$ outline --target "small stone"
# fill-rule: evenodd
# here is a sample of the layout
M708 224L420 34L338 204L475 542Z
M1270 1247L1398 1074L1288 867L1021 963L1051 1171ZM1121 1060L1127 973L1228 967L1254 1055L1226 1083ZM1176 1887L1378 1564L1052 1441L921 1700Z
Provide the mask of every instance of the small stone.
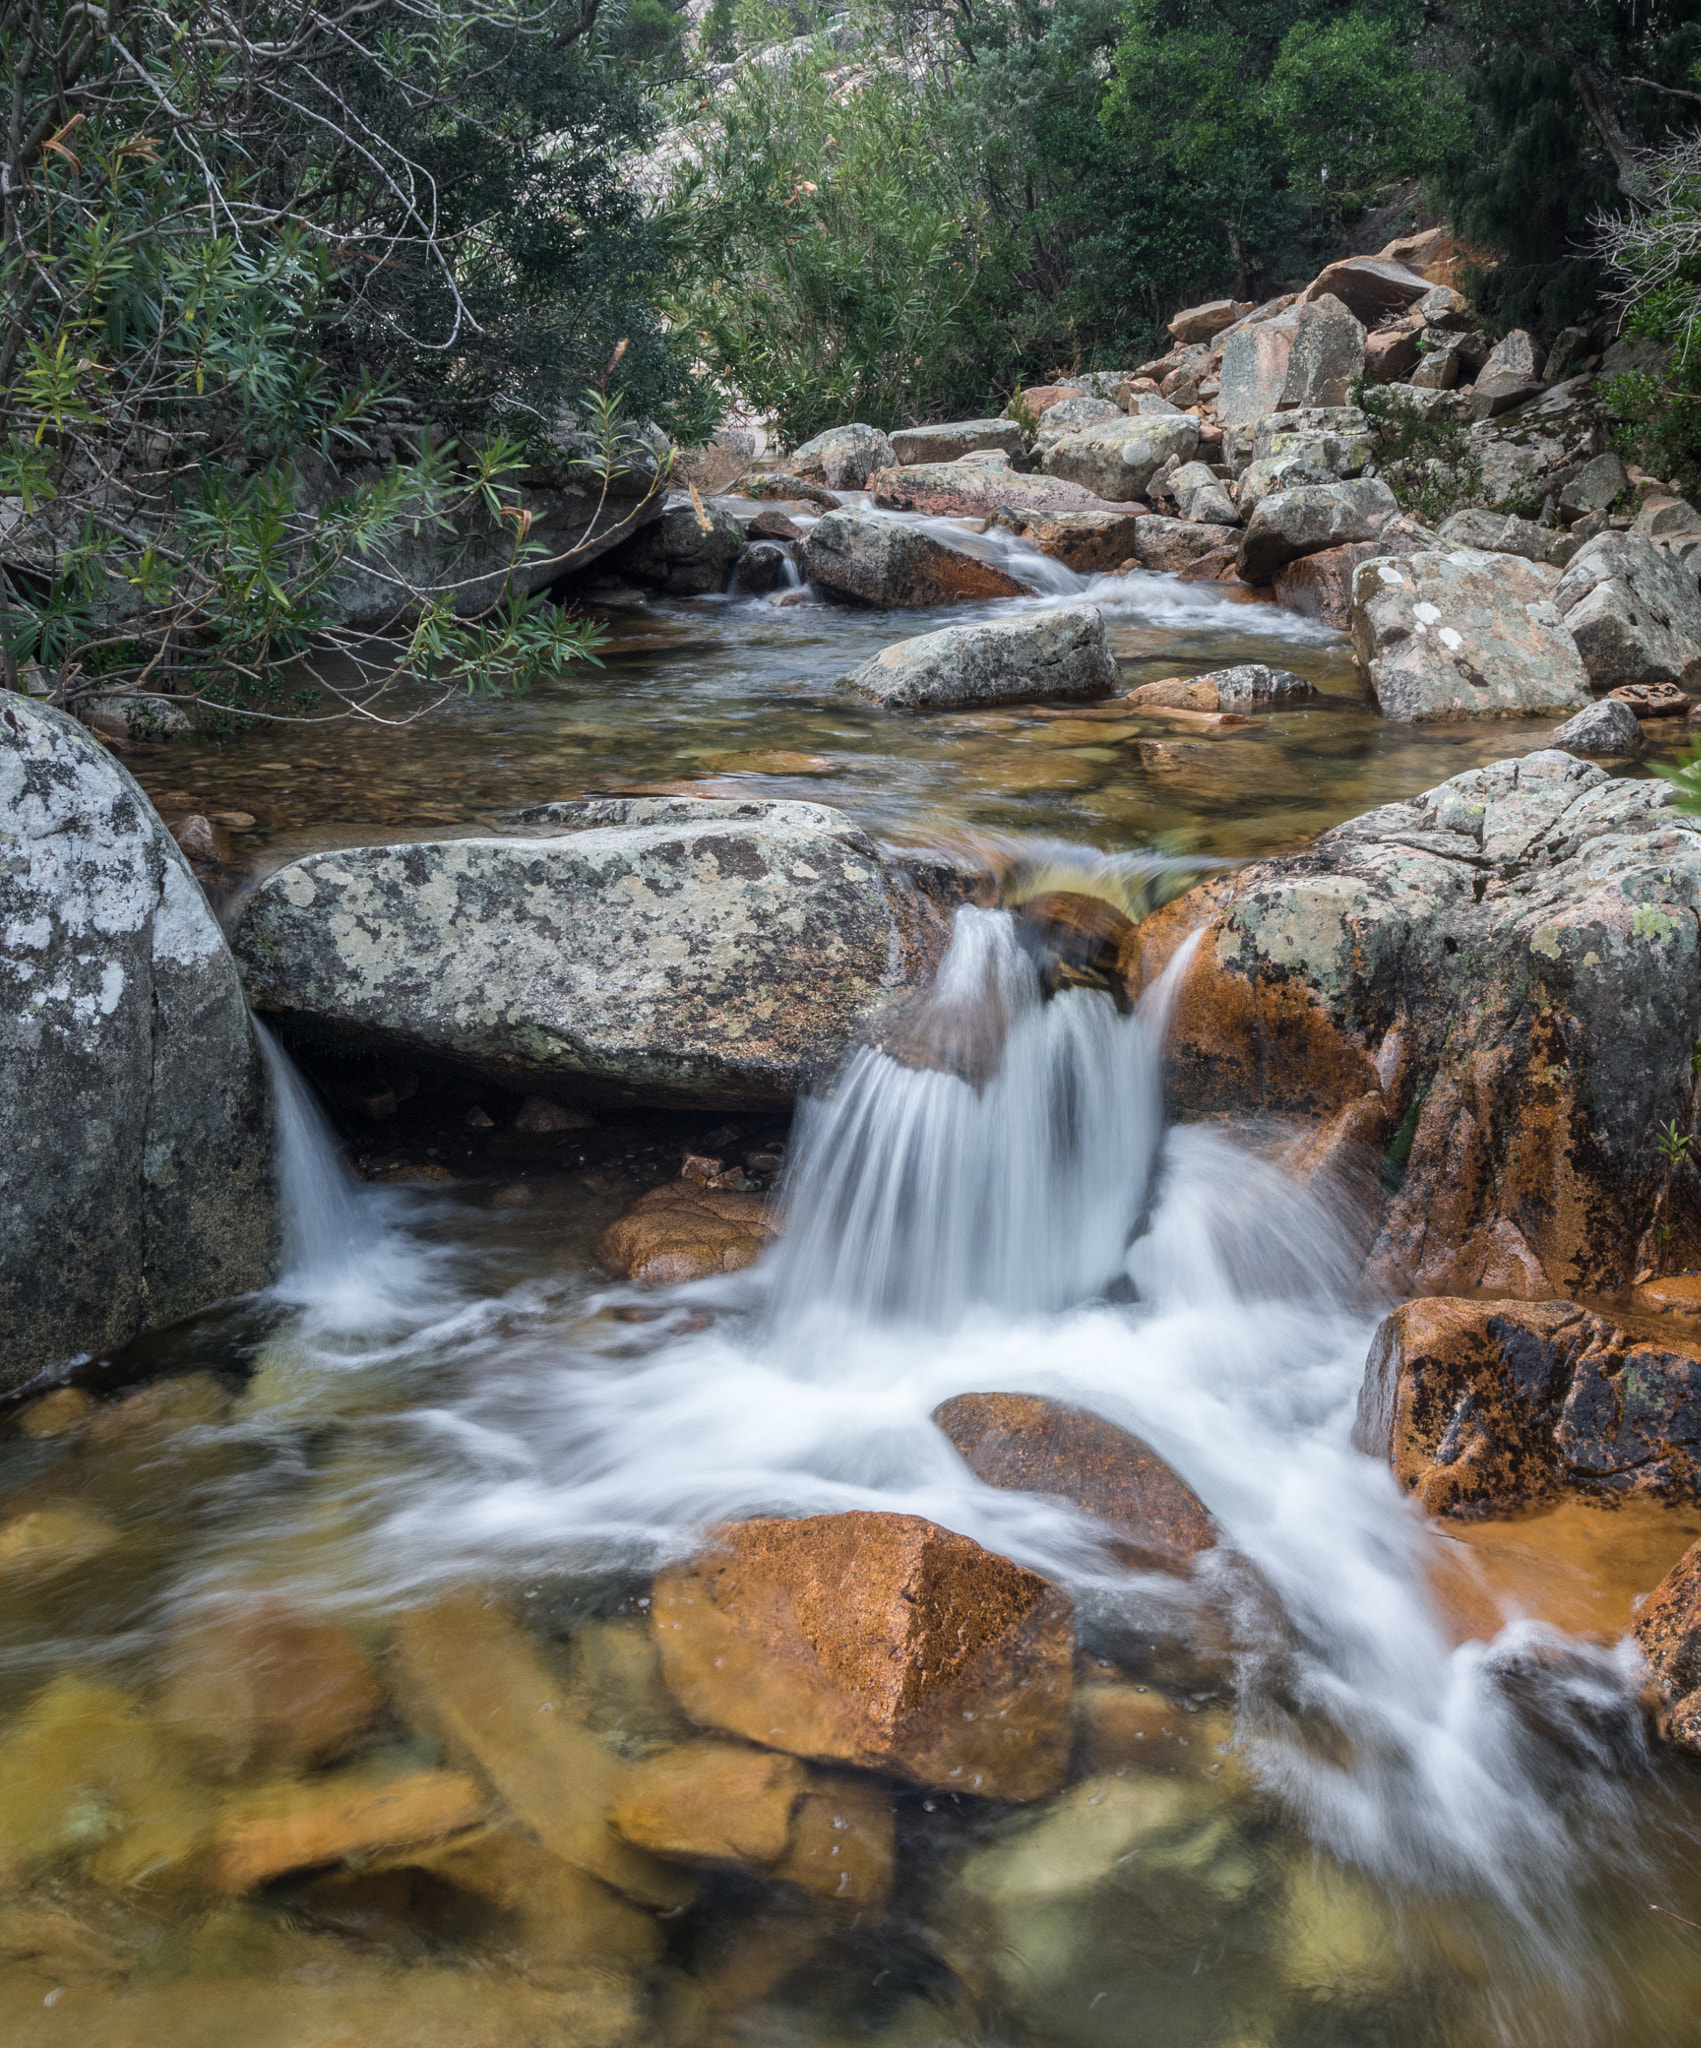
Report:
M170 832L190 860L207 864L227 865L232 857L233 851L225 834L204 815L192 814L188 817L172 822Z
M303 1782L289 1781L245 1795L226 1808L216 1827L208 1875L216 1890L246 1893L288 1872L441 1838L475 1825L486 1817L486 1800L474 1780L458 1772L434 1771L386 1778L373 1771L347 1771Z
M64 1434L80 1425L95 1405L92 1397L82 1388L62 1387L30 1404L17 1415L17 1425L22 1433L34 1439L49 1439Z
M87 1563L123 1542L120 1531L93 1511L74 1503L28 1510L0 1523L0 1579L46 1576Z
M467 1111L461 1122L468 1128L478 1130L488 1130L494 1128L494 1121L484 1109L476 1105Z
M628 1841L655 1854L690 1861L765 1866L778 1861L790 1836L793 1810L807 1783L807 1772L795 1758L742 1744L703 1740L673 1748L634 1765L617 1788L610 1810L610 1821Z
M588 1113L533 1094L525 1099L512 1127L515 1131L528 1135L552 1135L596 1127L596 1119Z
M721 1158L687 1152L683 1157L680 1173L681 1178L699 1184L708 1184L725 1171L725 1161Z
M758 1193L700 1187L681 1179L651 1191L603 1233L598 1245L598 1258L615 1277L655 1284L676 1284L712 1274L737 1271L751 1264L778 1233L779 1225Z
M1623 685L1610 691L1603 701L1624 704L1637 719L1687 718L1695 707L1695 700L1674 682L1658 681Z
M236 810L222 810L209 813L210 823L229 832L244 833L254 830L257 820L253 814Z
M754 541L795 542L803 538L804 531L786 514L774 508L764 508L744 528L747 539Z

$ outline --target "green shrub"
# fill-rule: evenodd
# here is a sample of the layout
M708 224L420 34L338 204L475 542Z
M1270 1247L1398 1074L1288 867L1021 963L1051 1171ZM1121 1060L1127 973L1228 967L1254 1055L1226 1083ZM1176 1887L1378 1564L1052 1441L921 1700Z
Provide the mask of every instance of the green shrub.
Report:
M1409 387L1396 384L1372 384L1359 380L1351 395L1370 423L1377 473L1392 491L1402 510L1428 525L1436 525L1454 511L1481 500L1483 473L1481 454L1460 418L1421 410Z

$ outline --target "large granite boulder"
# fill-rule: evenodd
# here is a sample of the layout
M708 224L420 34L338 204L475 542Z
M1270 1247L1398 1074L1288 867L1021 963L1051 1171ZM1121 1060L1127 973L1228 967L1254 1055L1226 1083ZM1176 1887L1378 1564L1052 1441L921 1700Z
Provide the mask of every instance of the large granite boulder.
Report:
M1008 526L1040 553L1083 575L1111 572L1136 555L1141 514L1137 511L1012 512L1001 514L998 522Z
M1390 314L1402 313L1425 300L1433 288L1428 279L1404 264L1368 256L1350 256L1328 265L1303 293L1304 302L1315 302L1330 296L1344 306L1367 328L1376 326Z
M1127 409L1109 398L1083 393L1079 396L1063 400L1048 409L1041 419L1036 438L1037 449L1042 454L1065 434L1127 417Z
M807 441L779 466L783 474L807 480L835 491L864 489L875 471L892 466L898 460L891 441L883 432L862 422L831 428Z
M1701 592L1694 577L1644 534L1612 532L1598 535L1579 550L1567 566L1552 597L1597 691L1650 682L1692 683L1701 679Z
M0 697L0 1227L0 1392L75 1354L111 1350L138 1334L267 1283L274 1269L272 1122L264 1074L234 961L185 859L136 784L98 742L65 715L10 693Z
M1553 563L1555 549L1567 546L1566 538L1558 530L1518 516L1476 508L1465 508L1451 514L1438 529L1438 539L1452 548L1516 555L1533 562Z
M999 450L1015 460L1025 454L1025 438L1018 422L1001 419L979 419L896 430L890 438L896 461L901 466L951 462L966 455Z
M1278 410L1346 407L1353 384L1365 367L1365 328L1349 309L1332 295L1324 294L1295 308L1293 337Z
M1045 452L1042 465L1047 475L1080 485L1109 503L1138 499L1150 479L1172 456L1183 463L1191 459L1199 444L1199 421L1184 413L1167 412L1162 414L1124 416L1063 434Z
M1374 446L1367 417L1359 407L1344 404L1297 407L1257 421L1253 429L1252 451L1254 462L1297 459L1338 478L1356 477L1373 458Z
M661 517L607 556L606 571L681 597L714 593L724 590L747 545L743 528L730 514L717 508L705 508L701 513L688 499L668 507Z
M1432 1516L1467 1518L1508 1514L1550 1502L1563 1493L1610 1499L1634 1492L1680 1502L1701 1496L1701 1353L1695 1346L1645 1340L1568 1301L1424 1299L1406 1303L1384 1319L1373 1339L1354 1432L1357 1448L1390 1461L1398 1482Z
M1634 710L1621 700L1611 696L1598 700L1559 726L1551 736L1551 744L1568 752L1587 757L1615 758L1632 757L1641 752L1643 744L1642 728Z
M850 676L850 686L873 701L898 711L1040 699L1104 697L1114 689L1116 671L1101 613L1092 605L1079 605L944 629L889 646Z
M313 855L271 874L248 901L236 940L251 1000L331 1042L386 1045L440 1057L522 1090L573 1091L591 1100L725 1107L785 1106L808 1076L829 1072L865 1022L929 973L945 935L938 915L842 814L817 804L615 797L550 805L525 815L528 836L365 847Z
M1373 539L1400 516L1398 505L1387 485L1379 479L1362 478L1349 482L1304 486L1272 493L1259 501L1247 522L1240 544L1239 571L1248 583L1268 583L1281 568L1299 557L1348 543Z
M1545 751L1467 771L1410 802L1390 804L1323 834L1305 854L1256 864L1179 899L1139 925L1127 957L1130 983L1145 986L1192 928L1204 927L1176 994L1170 1053L1170 1097L1182 1114L1262 1112L1305 1118L1319 1144L1357 1150L1391 1189L1369 1268L1395 1294L1484 1292L1532 1298L1615 1292L1655 1258L1654 1226L1665 1175L1653 1135L1666 1119L1688 1114L1691 1049L1701 1037L1701 838L1660 783L1618 779L1565 753ZM1662 1259L1674 1271L1701 1259L1701 1223L1678 1179Z
M1205 556L1221 550L1233 550L1240 537L1238 526L1198 523L1190 518L1176 519L1153 515L1138 519L1133 553L1142 568L1161 573L1176 573Z
M1460 548L1372 558L1354 570L1351 624L1355 652L1383 715L1402 724L1446 718L1567 715L1593 702L1586 670L1554 602L1559 571L1513 556Z
M1660 1730L1668 1739L1692 1751L1701 1752L1701 1542L1690 1547L1643 1603L1631 1628L1646 1658L1659 1706Z
M1048 475L1020 473L1003 463L955 461L884 470L871 477L868 489L875 504L883 509L945 517L992 517L1000 514L1049 516L1088 512L1128 514L1128 503L1111 504L1083 486Z
M807 581L823 594L844 602L888 608L925 608L966 600L980 600L1029 594L1027 586L992 561L915 526L870 514L839 510L820 518L797 549L797 561Z

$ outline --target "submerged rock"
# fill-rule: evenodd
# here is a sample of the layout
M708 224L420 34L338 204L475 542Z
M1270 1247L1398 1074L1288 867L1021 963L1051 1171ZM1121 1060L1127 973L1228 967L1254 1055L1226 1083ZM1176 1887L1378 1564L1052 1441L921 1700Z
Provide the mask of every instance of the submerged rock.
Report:
M271 1110L235 962L184 857L137 785L97 741L64 714L9 692L0 698L0 802L5 858L0 868L0 1392L71 1355L115 1349L139 1333L267 1283L275 1266Z
M569 1090L607 1100L749 1107L784 1106L807 1075L829 1071L866 1021L928 974L945 937L943 920L841 813L816 804L613 797L552 805L526 815L538 836L372 846L310 856L269 876L248 902L236 941L253 1002L329 1039L432 1052L525 1092Z
M1503 1514L1533 1507L1565 1491L1610 1497L1634 1491L1671 1499L1701 1498L1701 1349L1648 1342L1569 1302L1481 1301L1431 1297L1407 1303L1383 1320L1372 1343L1353 1439L1361 1450L1389 1459L1399 1483L1432 1515L1466 1517Z
M722 1528L705 1554L657 1579L651 1613L667 1683L693 1720L799 1756L879 1770L916 1784L993 1799L1040 1798L1061 1784L1067 1759L1072 1635L1071 1603L1049 1582L961 1536L910 1515L854 1512L792 1521L756 1520Z
M653 1284L677 1284L717 1273L734 1272L751 1264L778 1234L778 1223L760 1193L711 1188L681 1179L651 1191L603 1233L597 1249L600 1261L615 1277Z
M466 1775L444 1770L399 1775L362 1767L307 1780L287 1779L234 1798L219 1816L210 1851L209 1880L214 1890L247 1893L285 1874L449 1836L485 1819L486 1803L478 1785Z
M1387 1148L1382 1170L1392 1193L1369 1264L1373 1280L1399 1294L1479 1291L1536 1298L1616 1291L1647 1263L1663 1171L1652 1135L1690 1099L1689 1049L1701 1038L1701 840L1663 785L1622 779L1554 750L1465 772L1411 802L1388 805L1323 834L1305 854L1252 865L1229 881L1208 884L1147 919L1136 932L1134 977L1143 984L1193 926L1205 927L1177 990L1170 1045L1170 1098L1183 1113L1262 1110L1355 1125L1363 1141ZM1672 1200L1670 1265L1701 1256L1701 1225L1680 1182Z
M1586 708L1592 701L1587 671L1557 606L1558 571L1514 556L1458 549L1372 558L1354 571L1351 619L1354 650L1383 716L1402 723L1461 717L1500 717L1563 713Z
M892 710L916 710L1049 698L1099 698L1114 690L1116 671L1101 613L1092 605L1078 605L1014 618L946 628L886 648L849 677L850 688Z
M978 1479L989 1485L1062 1497L1115 1531L1110 1546L1122 1559L1140 1568L1181 1569L1220 1540L1213 1519L1191 1487L1141 1439L1088 1411L1041 1397L1004 1393L959 1395L937 1407L932 1416Z
M806 579L820 591L842 601L882 607L915 608L1028 594L1027 586L993 562L911 525L870 515L841 511L819 519L798 549L798 563Z

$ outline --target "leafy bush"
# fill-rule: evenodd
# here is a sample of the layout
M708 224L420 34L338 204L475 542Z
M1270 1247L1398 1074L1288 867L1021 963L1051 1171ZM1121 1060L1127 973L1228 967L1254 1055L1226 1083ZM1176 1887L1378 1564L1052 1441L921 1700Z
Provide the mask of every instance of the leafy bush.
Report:
M1395 384L1380 385L1358 381L1351 396L1369 420L1377 473L1388 485L1402 509L1427 525L1437 524L1459 508L1479 501L1483 487L1483 460L1462 419L1436 411L1424 412L1409 387Z

